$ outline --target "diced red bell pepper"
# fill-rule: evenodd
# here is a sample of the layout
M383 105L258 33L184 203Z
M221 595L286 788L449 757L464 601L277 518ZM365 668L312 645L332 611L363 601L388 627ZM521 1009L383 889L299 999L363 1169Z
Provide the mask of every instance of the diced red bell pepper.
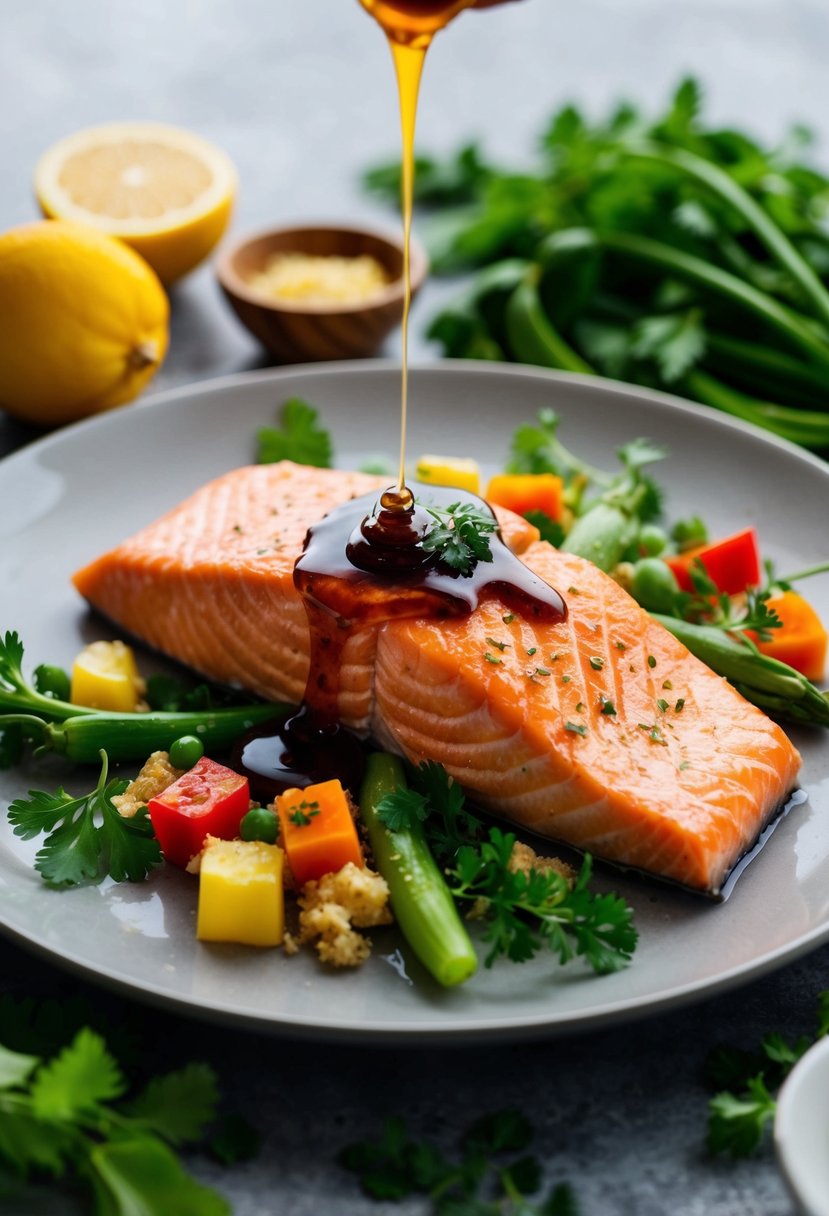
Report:
M665 556L664 559L674 574L681 589L689 592L694 590L688 570L697 559L702 563L708 575L719 591L731 595L740 594L750 587L759 586L762 580L760 552L755 528L747 528L742 531L723 539L707 543L681 554Z
M235 839L239 834L240 822L250 807L249 779L203 756L196 764L163 792L149 801L148 808L151 821L163 854L168 861L183 867L201 850L208 835L227 840Z

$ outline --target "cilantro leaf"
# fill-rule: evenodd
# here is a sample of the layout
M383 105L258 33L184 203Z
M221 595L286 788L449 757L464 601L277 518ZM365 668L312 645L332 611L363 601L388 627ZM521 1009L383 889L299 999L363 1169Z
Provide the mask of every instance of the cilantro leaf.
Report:
M103 1038L85 1027L60 1054L39 1069L31 1085L32 1111L38 1119L49 1121L70 1121L79 1115L91 1111L100 1104L122 1095L126 1087L125 1080L116 1062L107 1050Z
M11 1051L0 1044L0 1090L8 1089L22 1084L40 1062L38 1057Z
M288 460L300 464L326 468L331 467L333 455L332 443L329 433L318 425L318 411L300 398L290 398L282 407L280 418L281 426L260 428L257 435L257 462L262 464Z
M762 1142L765 1130L774 1117L776 1103L766 1086L762 1074L748 1080L745 1093L741 1096L725 1091L711 1099L707 1147L713 1153L725 1153L734 1157L748 1156L755 1152Z
M399 788L381 798L377 806L377 816L391 832L405 831L425 820L429 814L425 797L412 788Z
M211 1068L204 1064L192 1063L181 1070L152 1079L144 1090L123 1109L133 1122L153 1131L174 1145L197 1141L214 1115L217 1102L217 1089L215 1075Z
M510 866L516 836L492 827L486 841L478 847L467 846L459 851L454 868L447 872L451 891L460 900L484 901L487 910L484 939L491 945L484 964L489 967L501 954L515 962L529 961L544 945L564 963L581 954L597 973L608 973L628 964L638 937L632 923L632 910L619 896L594 894L588 889L592 868L590 856L586 856L575 884L554 870L513 870Z
M102 768L97 786L89 795L73 798L60 788L55 794L29 790L29 798L13 800L7 815L15 834L27 840L45 832L49 833L35 858L35 866L50 886L76 885L99 881L108 874L118 881L141 881L162 858L146 810L129 819L121 816L111 799L125 789L126 781L118 780L107 783L108 762L102 751Z
M435 554L442 564L461 575L470 575L477 562L491 562L493 558L490 546L490 535L498 530L497 520L489 508L469 502L458 502L444 508L426 503L425 508L435 521L420 542L423 550Z
M460 848L477 838L483 831L483 822L465 808L465 796L460 785L451 778L442 765L432 761L426 761L421 763L414 777L414 787L424 798L428 807L428 814L424 826L429 847L438 859L448 861L455 857Z
M251 1160L258 1155L262 1144L262 1136L244 1116L233 1112L219 1117L208 1141L208 1148L212 1156L225 1166Z
M174 1212L176 1216L231 1216L230 1203L216 1192L198 1183L186 1174L175 1155L160 1140L136 1137L97 1145L89 1154L89 1166L100 1211L111 1216L168 1216Z

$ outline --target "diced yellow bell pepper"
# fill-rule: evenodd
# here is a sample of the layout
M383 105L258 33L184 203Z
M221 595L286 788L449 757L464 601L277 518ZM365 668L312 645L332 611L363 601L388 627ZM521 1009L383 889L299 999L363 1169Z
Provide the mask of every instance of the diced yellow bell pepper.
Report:
M197 927L197 938L202 941L225 941L264 947L280 945L284 931L283 851L280 847L256 841L227 841L210 838L201 859Z
M480 493L480 471L478 463L472 459L448 457L433 455L422 455L418 461L416 467L416 479L426 484L458 488L476 494Z
M72 669L70 699L73 704L97 709L120 712L134 712L143 694L144 684L139 674L134 655L130 647L120 641L97 641L87 646L75 659Z

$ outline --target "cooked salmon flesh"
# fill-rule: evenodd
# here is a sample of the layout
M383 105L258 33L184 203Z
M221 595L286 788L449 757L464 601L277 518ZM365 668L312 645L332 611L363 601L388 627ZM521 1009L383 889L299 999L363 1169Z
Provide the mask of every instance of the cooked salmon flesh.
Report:
M479 804L537 833L700 890L713 893L785 800L796 782L800 756L782 730L657 624L611 578L583 559L556 551L524 519L498 508L502 537L532 570L565 596L569 612L564 623L531 623L489 598L467 618L398 620L356 629L345 646L340 674L339 712L344 723L413 760L439 761ZM307 529L340 503L382 487L382 479L362 474L313 469L284 462L228 473L73 576L76 587L92 606L130 633L213 680L244 686L267 698L297 702L303 694L309 663L309 630L291 573Z

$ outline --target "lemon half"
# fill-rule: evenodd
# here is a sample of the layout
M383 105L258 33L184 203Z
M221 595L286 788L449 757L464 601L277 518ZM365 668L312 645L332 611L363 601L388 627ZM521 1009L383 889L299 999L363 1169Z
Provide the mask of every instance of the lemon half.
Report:
M202 138L175 127L156 123L113 123L86 129L64 138L48 150L36 165L34 185L39 205L46 216L86 224L128 243L146 259L164 283L171 283L195 267L213 249L227 227L236 190L236 171L225 153Z
M0 235L0 405L17 417L40 426L60 425L127 402L140 392L157 369L167 349L169 308L166 295L156 274L138 254L118 240L77 224L48 220L17 227Z

